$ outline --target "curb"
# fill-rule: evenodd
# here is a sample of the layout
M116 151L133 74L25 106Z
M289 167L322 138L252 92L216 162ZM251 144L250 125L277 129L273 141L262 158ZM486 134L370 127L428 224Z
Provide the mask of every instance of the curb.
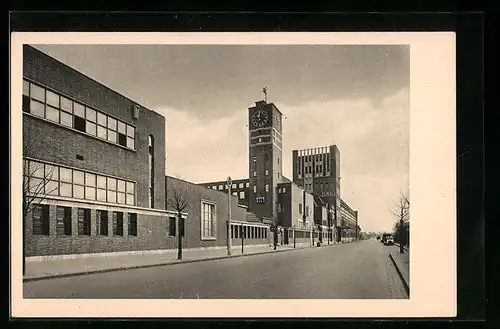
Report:
M252 256L281 252L294 251L303 249L314 248L310 246L306 247L302 247L280 250L274 250L255 253L247 254L228 255L215 257L204 258L188 260L182 260L178 261L153 264L142 265L114 268L80 272L70 273L51 275L40 277L23 278L23 282L29 282L46 280L58 278L62 278L95 274L112 272L129 270L136 269L157 267L200 262L233 258ZM328 246L333 246L331 245L325 245Z
M406 251L408 251L408 248L404 246L403 245L403 249ZM399 248L400 245L397 243L395 243L393 244Z
M401 280L404 286L406 292L410 297L410 292L408 283L407 283L402 274L401 271L398 266L395 260L391 254L389 252L389 256L392 261Z

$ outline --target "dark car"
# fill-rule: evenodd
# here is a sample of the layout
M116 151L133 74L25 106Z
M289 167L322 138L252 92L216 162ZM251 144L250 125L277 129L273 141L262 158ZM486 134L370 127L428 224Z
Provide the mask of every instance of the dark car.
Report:
M386 240L388 237L392 237L392 234L388 233L384 233L381 238L381 243L386 244Z
M388 236L385 238L384 245L394 245L394 238L391 236L393 235L389 236Z

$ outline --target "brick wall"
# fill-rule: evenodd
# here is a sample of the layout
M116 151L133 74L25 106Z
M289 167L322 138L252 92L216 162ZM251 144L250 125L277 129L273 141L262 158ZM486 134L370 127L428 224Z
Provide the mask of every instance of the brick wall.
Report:
M189 204L184 212L188 213L185 223L185 235L183 239L183 247L187 248L206 247L223 246L227 245L227 230L228 208L228 196L226 192L212 190L202 186L179 179L168 176L166 177L167 199L167 209L175 212L172 202L168 202L169 198L172 199L173 191L181 192ZM216 240L202 240L201 235L201 204L202 200L208 201L216 204ZM232 220L241 221L245 221L245 209L238 207L238 198L231 195L231 204Z
M97 209L91 209L91 224L90 235L78 235L78 224L77 207L71 207L71 235L65 236L58 236L56 232L57 219L56 218L56 205L50 203L49 208L49 235L33 235L33 218L31 214L26 220L25 248L26 256L39 256L68 254L91 253L148 250L155 250L168 248L172 248L168 243L167 234L166 217L162 216L141 214L137 214L137 236L128 236L128 212L123 212L123 236L113 236L113 229L112 212L108 210L108 236L97 235L96 224L96 215Z

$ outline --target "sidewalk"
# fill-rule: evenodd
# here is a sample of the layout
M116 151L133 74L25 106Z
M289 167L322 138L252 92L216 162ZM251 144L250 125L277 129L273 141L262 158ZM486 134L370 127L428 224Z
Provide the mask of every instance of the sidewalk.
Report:
M227 248L213 249L183 249L182 260L177 260L177 249L164 250L166 252L151 254L119 255L99 256L90 256L86 258L68 259L28 260L26 264L26 273L23 280L29 281L94 273L115 271L120 270L186 263L208 260L261 254L288 251L307 248L311 248L309 243L297 244L295 249L290 245L278 245L276 250L267 245L245 246L243 255L241 252L241 247L233 247L231 250L231 256L227 256Z
M390 249L389 256L392 260L398 271L402 279L406 289L409 294L410 277L409 268L409 250L405 248L403 254L400 254L399 244Z

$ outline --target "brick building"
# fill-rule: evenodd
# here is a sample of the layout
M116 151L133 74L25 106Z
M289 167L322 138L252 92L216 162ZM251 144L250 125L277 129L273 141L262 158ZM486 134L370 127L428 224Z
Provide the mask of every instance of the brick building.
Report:
M227 190L209 189L203 186L173 177L166 176L167 194L166 208L172 212L168 219L167 243L167 248L177 248L177 235L179 222L175 206L176 200L180 198L186 202L188 206L183 210L185 214L184 227L183 248L204 248L223 247L227 246L227 228L229 204L228 200L229 196ZM238 204L237 196L231 195L231 224L232 246L241 246L243 236L245 245L266 245L270 244L269 227L263 224L248 212L245 206Z
M320 223L318 218L315 222L319 230L323 232L327 230L329 239L334 239L339 242L345 236L353 237L356 230L352 223L354 212L345 201L341 199L340 176L340 151L336 145L328 145L330 146L297 150L293 150L292 154L293 172L293 180L297 185L301 186L307 191L317 196L316 201L317 206L321 205L327 208L327 214L328 218L326 223ZM356 213L356 224L357 222L357 211ZM332 236L335 231L335 237Z
M135 102L30 46L23 46L23 118L24 206L26 215L24 219L25 255L32 256L162 249L167 247L164 232L168 213L165 208L165 119L162 115L141 106Z

